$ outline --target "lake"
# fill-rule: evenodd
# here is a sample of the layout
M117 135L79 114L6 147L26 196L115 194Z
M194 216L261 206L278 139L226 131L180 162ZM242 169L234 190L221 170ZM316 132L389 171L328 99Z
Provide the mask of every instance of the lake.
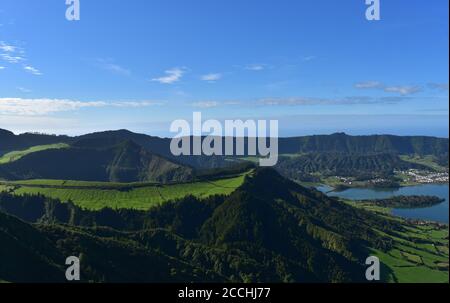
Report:
M424 195L437 196L446 200L445 202L431 207L416 209L393 209L392 214L403 217L428 220L449 223L449 184L426 184L422 185L402 187L397 189L385 189L357 188L352 188L339 192L329 192L333 188L325 185L315 187L322 192L328 192L329 196L338 197L353 200L378 199L387 198L400 195Z

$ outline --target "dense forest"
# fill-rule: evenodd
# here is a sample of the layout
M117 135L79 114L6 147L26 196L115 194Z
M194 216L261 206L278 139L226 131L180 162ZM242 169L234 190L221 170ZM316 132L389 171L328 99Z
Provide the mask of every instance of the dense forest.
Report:
M402 196L397 196L390 198L385 199L367 200L361 200L361 202L378 206L390 208L423 208L433 206L441 203L445 201L445 199L440 198L436 196L422 196L418 195L406 196L400 195Z
M280 138L280 154L286 153L291 154L296 153L327 152L350 153L383 153L406 154L429 155L437 156L448 155L449 149L449 143L448 138L440 138L420 136L405 136L383 135L355 136L350 136L344 133L337 133L330 135L319 135L289 138Z
M131 182L163 182L188 181L193 179L193 170L187 166L181 165L160 156L153 154L131 141L124 141L116 145L99 148L79 144L67 149L51 149L33 153L17 160L0 166L0 177L11 180L36 179L52 179L94 181Z
M390 153L350 153L323 152L319 153L310 153L297 156L287 157L281 157L278 162L276 169L286 177L303 181L309 181L307 177L314 173L319 173L323 176L350 176L365 179L378 176L391 176L395 169L426 168L422 165L412 163L401 160L397 155Z
M283 138L279 138L279 154L319 153L323 152L359 154L384 153L418 155L432 155L441 159L448 158L449 144L448 138L442 138L419 136L400 136L386 135L352 136L342 133L337 133L330 135L320 135ZM0 129L0 155L10 151L25 149L32 146L59 143L65 143L73 145L79 144L92 147L103 147L116 145L124 141L131 141L141 146L152 153L166 157L173 157L170 151L170 139L134 133L127 130L108 131L93 133L75 137L46 135L28 133L16 135L9 131ZM181 157L181 161L192 164L205 165L197 159L208 161L210 157ZM224 158L218 157L213 162L220 161Z
M390 250L392 239L375 233L374 228L389 234L402 229L398 222L380 217L372 213L346 205L317 191L304 188L282 177L271 169L259 169L252 175L247 177L243 185L229 196L214 196L201 200L191 197L167 203L147 211L105 209L95 212L83 210L69 202L64 203L41 196L0 194L0 234L0 258L7 261L0 264L0 280L13 281L60 281L65 277L62 273L63 256L75 255L81 257L83 281L155 282L170 281L300 282L339 282L364 280L363 260L367 257L367 247Z
M99 132L76 137L29 134L16 135L4 130L0 130L0 155L38 145L61 143L69 144L70 148L45 150L28 154L16 161L0 166L0 178L11 180L26 179L67 179L88 181L145 182L183 182L193 180L195 175L202 175L205 170L228 168L242 161L241 157L217 156L173 156L170 151L170 139L138 134L125 130ZM341 133L331 135L279 138L279 151L280 157L276 169L286 177L302 181L320 181L320 176L349 176L359 179L369 179L375 177L391 177L394 171L412 168L427 169L425 166L401 160L399 155L432 155L440 165L448 165L448 139L429 137L405 137L385 135L363 136L351 136Z
M405 228L399 221L348 205L312 189L307 189L288 179L306 179L314 181L317 176L350 176L363 179L378 176L391 176L395 169L424 168L419 164L403 161L398 155L430 155L442 162L448 154L448 139L424 137L368 136L354 137L341 134L280 139L280 161L275 169L254 168L252 164L237 158L223 157L173 157L169 150L170 139L137 134L125 130L96 133L75 137L34 134L16 135L0 129L0 155L40 145L64 143L68 148L41 150L29 153L0 165L0 178L12 180L45 179L96 181L177 183L194 180L212 180L218 177L248 172L242 185L229 195L200 198L189 196L157 206L145 211L107 208L96 211L84 210L70 201L61 201L38 195L16 195L6 192L0 194L0 281L21 282L64 282L65 258L74 255L79 257L82 264L82 280L93 282L177 282L216 281L239 282L364 282L365 261L370 249L387 252L393 247L393 241ZM426 203L418 198L414 201L377 201L384 205L395 203Z

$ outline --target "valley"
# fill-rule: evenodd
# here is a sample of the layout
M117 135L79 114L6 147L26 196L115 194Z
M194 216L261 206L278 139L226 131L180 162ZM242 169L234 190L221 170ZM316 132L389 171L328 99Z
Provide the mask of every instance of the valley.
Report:
M244 181L230 195L215 195L204 198L188 196L158 205L146 210L105 208L98 210L89 210L71 202L66 203L40 195L0 193L0 241L7 244L8 250L0 249L2 260L9 260L7 268L0 266L0 279L13 282L24 281L60 281L63 277L60 259L69 251L78 251L84 266L84 279L99 282L121 282L124 274L129 282L182 281L263 282L327 282L363 281L364 269L362 262L369 254L378 256L382 263L382 281L387 282L448 282L448 226L439 227L429 224L418 225L397 217L346 204L313 190L302 187L282 177L271 169L258 169L244 177ZM16 255L31 254L27 260L36 260L27 265L30 269L24 272L13 271L15 262L22 262ZM15 242L25 236L33 240L27 244L34 249L24 251ZM137 266L146 267L145 271L137 270ZM44 279L41 272L47 272Z
M387 252L377 250L373 250L374 255L378 256L383 264L391 270L384 271L383 281L387 282L404 283L422 283L427 282L444 283L448 283L448 270L449 266L448 251L448 227L437 228L431 225L415 226L407 225L400 237L394 236L395 243L392 249Z
M402 197L382 196L376 201L356 201L345 196L352 190L372 190L376 193L385 186L406 184L398 172L414 171L446 174L445 157L438 157L448 146L448 139L421 137L374 136L356 137L340 134L280 139L280 162L273 168L258 168L254 157L175 157L169 153L169 140L120 130L96 133L75 137L32 134L15 135L6 131L0 131L1 152L0 181L0 259L9 261L0 265L0 281L19 282L56 282L64 280L64 256L75 251L84 265L84 280L93 282L364 282L364 260L370 255L378 256L382 263L382 282L448 282L448 225L424 219L412 219L407 215L396 216L398 211L416 211L412 207L440 208L448 204L448 196L414 193ZM27 271L16 270L27 257Z
M449 196L449 54L448 15L450 0L418 1L398 0L315 1L299 0L274 1L60 0L48 1L0 0L0 289L4 295L10 288L16 301L23 294L85 301L88 296L80 288L98 288L100 296L113 295L116 300L126 300L141 290L145 299L166 302L276 302L346 298L387 300L390 290L417 298L421 294L429 298L450 285L449 268L450 201ZM53 296L53 288L63 287L64 295ZM432 284L430 291L419 284Z

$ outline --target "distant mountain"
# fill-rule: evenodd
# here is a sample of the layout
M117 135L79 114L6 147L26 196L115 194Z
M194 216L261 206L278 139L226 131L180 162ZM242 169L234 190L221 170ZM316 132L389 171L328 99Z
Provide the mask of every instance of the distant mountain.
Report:
M126 130L118 130L116 131L110 131L98 132L75 137L73 139L74 144L99 148L103 148L109 146L116 145L124 141L131 141L143 147L150 152L160 155L166 156L171 155L170 150L170 139L151 136L143 134L139 134Z
M51 150L27 155L20 161L0 166L0 177L11 179L48 178L58 177L64 179L110 181L182 181L189 180L192 169L200 170L233 166L236 162L229 159L234 157L218 156L173 156L170 150L170 139L138 134L125 130L98 132L75 137L28 134L17 135L5 130L0 130L0 154L45 144L64 143L71 145L72 149L60 150ZM448 166L449 139L443 138L416 136L394 136L390 135L350 136L343 133L329 135L324 135L284 138L279 138L279 154L296 154L301 156L291 159L280 159L278 167L284 175L298 177L298 173L305 174L317 172L341 175L350 175L371 173L382 174L391 172L396 169L416 167L399 159L398 155L409 154L407 155L433 156L440 165ZM122 142L128 142L125 147Z
M383 153L429 155L433 155L439 157L449 152L449 138L443 138L420 136L369 135L367 136L351 136L344 133L337 133L330 135L320 135L284 138L279 138L279 154L287 154L320 152L353 153ZM11 151L38 145L43 145L57 143L66 143L70 144L82 141L90 143L92 147L103 147L115 145L126 140L132 141L153 153L167 157L172 157L170 150L170 139L134 133L127 130L123 130L98 132L75 137L43 135L39 134L27 134L15 135L8 131L0 129L0 152Z
M39 134L28 133L17 135L11 132L6 130L0 129L0 156L8 152L20 150L24 150L28 148L33 146L53 144L60 143L70 143L72 140L72 138L65 136L58 136Z
M319 192L302 187L282 177L272 169L257 169L253 174L248 176L242 186L229 196L215 196L202 200L190 197L161 205L148 211L104 209L96 212L83 210L71 203L63 203L40 196L16 196L0 192L0 210L37 224L25 227L24 223L4 215L0 219L0 230L6 236L24 244L31 233L46 240L48 252L56 254L47 265L49 271L54 270L49 264L62 264L59 255L81 254L84 261L83 279L95 281L146 282L159 282L168 280L168 267L173 269L173 280L198 281L271 282L364 282L365 267L364 262L370 247L386 251L391 248L392 238L381 235L403 230L398 222L369 212L351 207ZM0 266L0 279L11 281L31 279L25 271L14 277ZM4 261L12 266L17 265L18 259L4 253L10 247L2 245L0 251ZM5 219L27 229L28 233L21 235L11 222L5 228ZM148 271L153 274L158 268L159 276L143 275ZM136 270L139 264L147 270ZM47 269L39 269L44 274Z
M9 131L0 129L0 156L12 151L23 150L35 146L59 143L63 143L92 148L105 148L117 145L124 141L131 141L141 146L151 153L157 155L164 157L181 164L201 169L206 169L230 166L230 162L224 157L220 156L173 156L170 150L170 138L162 138L141 134L134 133L127 130L122 130L98 132L88 134L74 137L64 136L56 136L50 135L29 133L16 135Z
M395 169L428 169L425 166L401 160L398 155L390 153L348 153L326 152L307 153L294 157L281 157L276 166L277 170L281 172L284 176L298 180L300 176L307 176L310 174L319 172L324 176L351 176L355 177L362 176L383 176L392 175Z
M162 138L134 133L127 130L119 130L115 131L98 132L73 138L74 145L82 144L86 146L88 145L92 147L103 147L113 145L126 140L132 141L153 153L175 161L178 163L199 169L207 169L224 167L232 165L224 156L174 156L170 150L171 138Z
M0 176L10 180L33 179L52 179L98 181L131 182L171 182L188 181L193 179L193 169L176 163L152 153L131 141L124 141L116 145L103 148L93 148L90 144L84 145L82 141L75 144L70 148L46 150L29 154L18 160L0 166Z
M344 133L336 133L331 135L320 135L299 137L287 138L281 138L279 144L281 154L286 153L290 154L295 153L327 152L348 153L383 153L406 154L429 155L439 156L443 154L448 154L449 150L449 138L442 138L419 136L404 136L382 135L358 136L350 136Z

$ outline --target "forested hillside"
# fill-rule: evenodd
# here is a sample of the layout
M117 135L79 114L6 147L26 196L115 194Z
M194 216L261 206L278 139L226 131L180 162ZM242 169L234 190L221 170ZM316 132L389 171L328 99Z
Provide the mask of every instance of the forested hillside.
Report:
M131 141L125 141L115 146L103 148L89 148L82 146L75 146L71 148L45 150L29 154L13 162L7 163L0 166L0 177L11 180L34 179L57 179L91 181L136 182L142 181L167 182L192 180L193 173L191 168L177 164L157 155L153 154Z
M44 278L58 281L62 255L73 254L82 256L84 279L96 281L195 281L201 278L205 281L306 282L324 282L364 281L363 261L366 256L367 246L388 251L393 243L391 239L376 233L375 228L389 233L392 229L401 230L401 226L394 221L381 218L371 213L348 206L316 191L311 191L283 178L271 169L262 169L247 177L243 185L228 197L216 196L201 200L191 197L165 204L147 211L105 209L98 212L85 211L69 203L63 203L40 196L14 196L6 193L0 194L0 210L11 214L38 225L29 225L8 216L2 215L0 225L3 237L15 242L1 247L1 256L12 266L21 260L12 255L11 247L22 253L19 243L33 234L35 239L41 238L46 245L36 250L33 244L26 248L28 253L47 257L35 272L52 272ZM0 279L8 281L40 281L39 276L32 276L25 271L14 276L10 269L0 267ZM145 269L146 274L136 268L138 264Z
M426 169L425 166L401 160L398 155L390 153L353 153L321 152L319 153L310 153L297 156L285 157L280 158L276 167L281 173L287 177L294 179L298 179L303 176L307 176L314 173L319 173L323 176L345 176L362 177L387 176L392 175L395 169L408 169L413 168L422 169Z
M75 137L34 134L15 135L5 130L0 130L0 155L6 153L22 155L12 162L4 161L0 165L0 178L9 180L28 179L66 179L92 181L111 181L130 182L141 181L172 182L192 180L194 174L202 174L202 170L231 167L237 162L250 159L243 156L174 156L170 151L170 139L138 134L125 130L98 132ZM324 135L284 138L279 139L279 158L277 169L285 176L293 179L309 181L318 179L314 174L325 176L342 176L371 178L382 176L392 176L394 171L413 168L429 169L423 165L402 160L400 156L424 157L432 159L434 165L447 166L449 143L447 138L412 136L375 135L371 136L351 136L341 133ZM44 144L54 144L67 147L59 150L52 149L40 151L38 147ZM222 142L225 149L225 138L219 138Z
M360 136L352 136L342 133L337 133L330 135L320 135L289 138L284 138L280 139L280 153L283 154L319 152L359 153L384 153L407 154L429 155L440 156L444 154L448 155L449 147L449 142L448 138L442 138L419 136L404 136L382 135Z
M419 136L404 136L382 135L360 136L352 136L342 133L337 133L330 135L319 135L298 137L282 138L279 139L279 154L292 154L318 152L353 153L384 153L405 154L432 155L437 157L441 157L448 154L449 146L449 142L448 138L442 138ZM127 130L108 131L93 133L75 137L61 136L55 136L36 134L25 134L17 135L5 130L0 130L0 155L7 152L28 148L32 146L59 143L77 144L77 142L83 142L82 145L87 146L88 144L92 147L105 147L115 145L127 140L132 141L153 153L167 157L172 156L170 152L170 139L134 133Z

